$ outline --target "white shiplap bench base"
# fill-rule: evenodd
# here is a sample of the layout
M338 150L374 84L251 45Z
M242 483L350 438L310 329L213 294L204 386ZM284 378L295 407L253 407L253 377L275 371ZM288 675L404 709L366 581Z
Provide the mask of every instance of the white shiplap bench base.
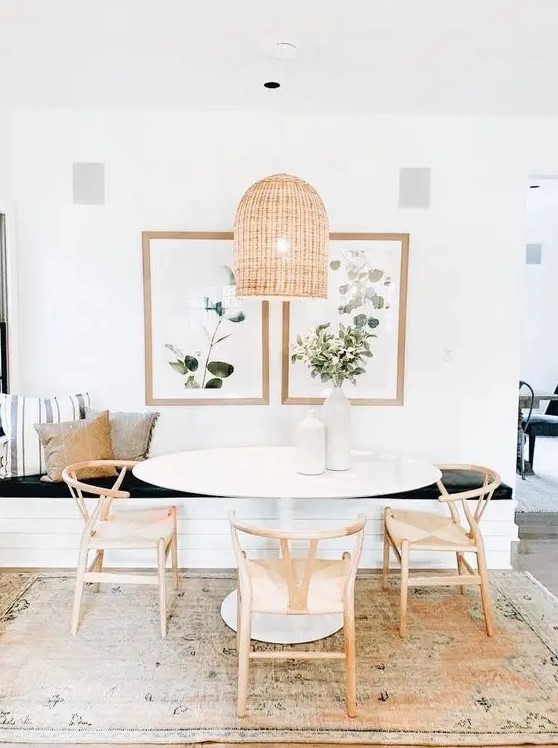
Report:
M0 567L37 567L70 568L75 566L83 523L72 498L17 498L1 497L0 502ZM189 498L133 499L113 502L116 510L174 505L178 507L178 532L179 564L181 568L204 568L211 569L234 568L235 564L226 516L229 509L234 508L240 518L249 519L255 523L270 523L279 517L279 500L267 499ZM445 507L435 500L377 499L294 500L295 525L301 529L341 525L361 512L368 517L360 568L382 568L382 516L384 506L388 505L396 509L445 513ZM485 544L488 567L494 569L509 569L512 543L519 538L514 520L516 500L491 501L484 515L481 527ZM128 551L122 552L114 551L105 553L105 565L130 568L155 566L154 554ZM415 551L412 555L413 567L418 568L455 568L454 553L422 553ZM252 555L267 557L276 556L276 545L269 541L252 538ZM325 554L337 557L343 546L341 541L332 541L321 549Z

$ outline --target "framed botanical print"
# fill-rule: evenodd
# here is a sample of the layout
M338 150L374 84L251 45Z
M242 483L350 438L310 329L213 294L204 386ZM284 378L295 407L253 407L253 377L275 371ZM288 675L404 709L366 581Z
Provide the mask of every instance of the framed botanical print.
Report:
M142 232L143 258L145 334L145 396L147 405L265 405L269 403L269 323L268 302L237 298L232 270L233 252L233 232Z
M291 360L292 347L298 336L303 336L318 325L330 324L333 331L340 324L366 328L374 336L371 340L372 357L367 360L366 371L356 378L356 383L347 387L345 391L354 405L403 405L404 392L406 311L409 234L331 233L330 238L329 269L329 296L323 300L295 300L283 303L282 328L282 404L321 404L329 388L311 375L307 367L299 362Z

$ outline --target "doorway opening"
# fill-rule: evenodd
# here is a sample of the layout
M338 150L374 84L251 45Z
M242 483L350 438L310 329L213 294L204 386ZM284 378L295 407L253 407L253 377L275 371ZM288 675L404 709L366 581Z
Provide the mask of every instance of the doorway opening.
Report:
M558 512L558 346L556 342L556 328L558 321L558 176L534 176L529 179L527 191L527 233L521 281L520 368L520 417L518 425L518 477L516 494L519 512Z
M6 236L6 219L5 215L0 213L0 392L4 393L9 392L9 372L8 349L8 302L7 279L7 259Z

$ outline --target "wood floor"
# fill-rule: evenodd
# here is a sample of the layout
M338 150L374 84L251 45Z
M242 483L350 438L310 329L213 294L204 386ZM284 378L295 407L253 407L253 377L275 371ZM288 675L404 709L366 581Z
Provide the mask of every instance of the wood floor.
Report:
M56 748L84 748L84 746L91 746L91 748L112 748L116 745L120 748L165 748L286 748L341 748L413 748L410 744L402 745L395 744L385 745L355 744L311 743L228 743L209 742L205 743L142 744L132 743L97 743L93 744L81 743L65 743L47 744L2 743L2 748L51 748L51 745L56 745ZM530 748L555 748L557 744L537 744L536 747L531 744ZM512 748L510 744L504 745L492 745L488 748ZM513 748L529 748L528 746L515 745ZM446 746L443 748L452 748L452 746ZM482 745L476 748L484 748Z
M228 743L209 742L205 743L171 743L160 744L134 743L58 743L54 744L2 743L2 748L50 748L54 745L58 748L84 748L89 745L93 748L113 748L117 746L121 748L164 748L202 748L314 748L414 748L409 744L401 745L397 744L383 745L360 744L312 743ZM490 748L529 748L527 745L496 745L490 744ZM530 745L530 748L555 748L557 744L544 744ZM443 748L452 748L452 746L446 746ZM484 748L484 746L478 746L475 748Z
M514 550L513 559L514 568L521 571L528 571L558 597L558 512L554 513L517 513L516 522L519 528L520 541Z
M558 597L558 513L519 513L516 518L519 529L520 540L513 552L513 565L517 570L528 571ZM232 748L232 744L215 743L205 744L167 744L165 748ZM254 743L244 744L244 748L272 748L272 746L283 746L287 748L301 748L301 744L285 744ZM347 748L346 744L313 744L304 744L305 748ZM160 746L145 744L119 744L120 748L160 748ZM25 746L36 748L40 744L15 744L3 743L1 748L25 748ZM113 748L114 744L95 744L95 748ZM75 744L58 744L58 748L74 748ZM550 748L550 744L539 745L538 748ZM350 748L364 748L364 746L354 744ZM392 744L389 748L404 748ZM388 748L387 746L377 746L374 748ZM505 748L502 746L493 746L490 748ZM81 748L86 744L80 744Z
M165 748L241 748L289 748L337 748L413 748L410 744L402 745L394 744L386 745L354 744L314 743L230 743L207 742L207 743L152 744L122 743L97 743L93 744L79 743L56 743L56 748L83 748L88 745L94 748L112 748L116 745L120 748ZM2 743L2 748L32 748L51 748L45 744ZM556 748L556 744L537 744L536 747L531 744L530 748ZM504 745L492 745L488 748L512 748L510 744ZM515 745L513 748L529 748L528 746ZM443 748L452 748L450 745ZM482 745L476 748L484 748Z

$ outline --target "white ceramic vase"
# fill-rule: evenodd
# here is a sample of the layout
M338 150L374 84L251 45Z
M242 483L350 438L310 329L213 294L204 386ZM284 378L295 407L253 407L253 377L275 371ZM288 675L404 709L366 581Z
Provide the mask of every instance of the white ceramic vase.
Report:
M349 470L351 463L350 451L351 447L350 408L350 403L340 386L334 386L330 393L325 400L323 408L323 418L326 428L326 466L328 470Z
M301 421L297 424L295 432L295 469L297 473L308 475L316 475L324 472L326 468L326 430L324 424L316 415L315 410L310 410Z

